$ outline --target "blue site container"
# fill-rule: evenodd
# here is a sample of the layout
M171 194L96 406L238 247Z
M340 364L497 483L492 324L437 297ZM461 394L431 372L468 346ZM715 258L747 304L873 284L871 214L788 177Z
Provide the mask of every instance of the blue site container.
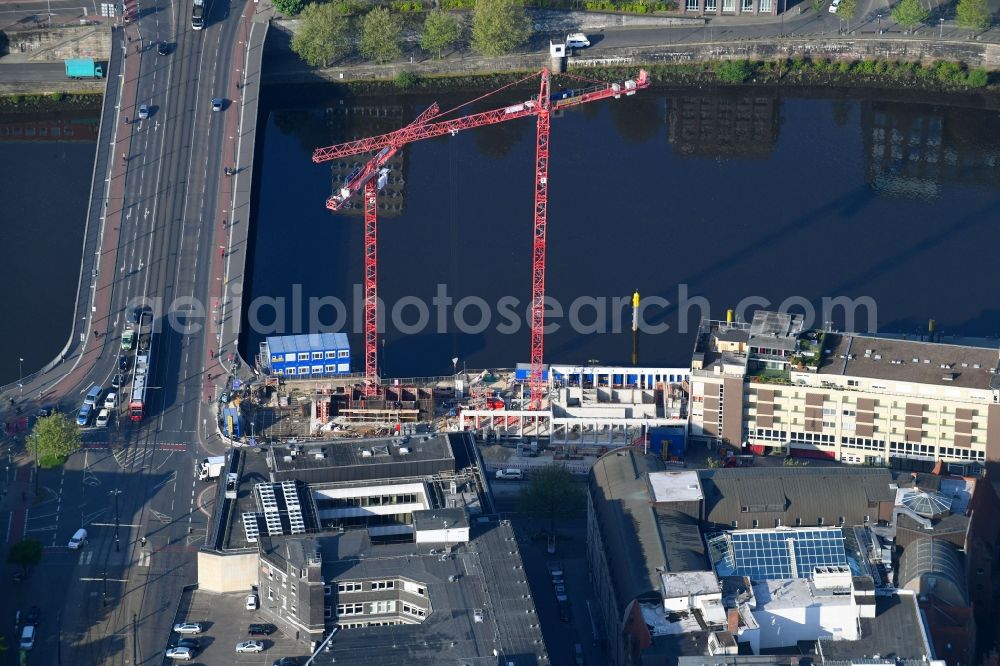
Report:
M684 426L661 426L648 429L649 451L666 459L684 459L686 444L686 432Z
M515 380L524 382L528 381L531 368L530 364L524 363L520 363L516 365L515 372ZM545 366L542 373L543 382L548 382L549 374L548 366Z

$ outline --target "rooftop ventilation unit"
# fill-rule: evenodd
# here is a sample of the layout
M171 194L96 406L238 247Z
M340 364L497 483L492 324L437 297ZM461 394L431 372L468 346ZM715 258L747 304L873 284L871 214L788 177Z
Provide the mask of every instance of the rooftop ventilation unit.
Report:
M361 452L361 456L364 457L371 457L373 456L373 452L369 449L362 449Z

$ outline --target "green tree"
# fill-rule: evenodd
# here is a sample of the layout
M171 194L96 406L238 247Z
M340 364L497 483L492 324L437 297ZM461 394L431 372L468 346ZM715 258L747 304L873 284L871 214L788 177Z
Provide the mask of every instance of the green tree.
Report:
M554 463L532 470L527 485L521 489L518 502L520 511L536 518L547 519L550 525L550 531L554 533L556 520L578 514L584 508L584 493L581 484L575 482L572 475L563 465Z
M308 4L301 13L302 22L299 30L292 38L291 49L303 60L313 67L324 67L346 56L352 50L348 33L349 21L333 3Z
M39 418L35 423L27 439L27 447L30 452L38 455L39 459L49 461L55 464L60 464L68 456L79 449L81 444L81 436L80 429L64 414L56 413L50 416Z
M13 545L8 552L7 562L22 567L23 573L27 573L28 567L37 565L41 561L42 555L42 543L36 539L30 538L25 538Z
M287 16L296 15L302 11L304 6L304 0L273 0L272 4L277 11Z
M960 27L975 30L985 30L989 28L991 23L991 17L988 5L987 0L959 0L956 9L956 21Z
M385 63L399 57L401 50L399 44L402 28L402 22L398 15L391 14L387 8L377 7L369 12L363 20L359 49L362 55L378 63Z
M444 51L453 48L458 44L461 34L461 30L458 22L453 15L446 11L438 9L429 13L426 18L420 44L422 49L435 54L437 58L441 58Z
M525 44L531 35L531 23L525 11L523 0L476 0L474 11L472 29L472 45L474 49L487 56L498 56L510 53Z
M926 21L929 15L929 11L923 8L919 0L902 0L892 9L891 13L895 21L905 28L910 29L915 28Z
M822 11L827 5L827 0L811 0L811 6L814 11L818 13Z
M839 18L847 21L848 33L850 30L850 22L856 15L858 8L858 0L841 0L836 13Z

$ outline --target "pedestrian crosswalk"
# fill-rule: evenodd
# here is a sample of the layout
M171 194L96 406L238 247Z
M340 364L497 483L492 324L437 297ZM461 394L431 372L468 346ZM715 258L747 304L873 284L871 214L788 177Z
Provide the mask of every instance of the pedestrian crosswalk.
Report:
M183 452L188 450L188 444L183 442L157 442L149 444L153 450L170 451L179 451ZM84 442L82 446L86 449L97 450L108 450L112 448L111 443L95 441L96 442ZM131 448L136 445L130 445Z

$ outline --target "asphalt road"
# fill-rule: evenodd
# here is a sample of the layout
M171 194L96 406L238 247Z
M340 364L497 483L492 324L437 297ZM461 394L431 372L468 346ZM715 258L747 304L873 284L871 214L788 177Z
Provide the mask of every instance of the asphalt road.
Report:
M107 181L111 208L119 187L124 207L120 222L109 213L104 233L117 233L113 280L108 280L109 264L96 287L109 310L94 314L94 327L105 327L76 364L71 386L60 386L60 409L74 415L86 391L94 382L107 388L117 368L121 334L131 307L148 302L154 313L146 418L136 425L127 419L126 399L109 427L85 430L85 448L61 468L39 472L39 498L26 509L23 534L42 540L45 551L42 563L2 601L2 617L13 619L14 611L36 605L43 611L39 637L28 663L119 664L138 662L160 662L182 586L196 581L195 553L205 539L214 487L194 481L193 461L204 454L198 441L206 419L204 363L208 348L203 319L166 316L165 311L177 298L208 303L209 293L217 290L211 266L216 231L228 117L238 111L234 104L214 113L209 100L230 88L231 60L243 2L209 1L207 27L197 32L190 29L190 4L158 1L140 7L126 34L116 30L116 48L128 49L126 58L113 58L108 71L109 95L115 95L125 66L122 103L105 105L103 124L121 126L115 154L105 155L107 179L97 170L95 198L100 202ZM77 552L65 548L72 534L83 525L88 531L89 543ZM61 65L32 67L46 76L63 77ZM136 119L138 104L149 106L149 119ZM90 300L90 280L81 280L81 296ZM158 55L157 42L170 43L168 55ZM184 323L196 324L195 330L181 330ZM16 664L15 649L7 657ZM121 144L121 132L131 137Z

